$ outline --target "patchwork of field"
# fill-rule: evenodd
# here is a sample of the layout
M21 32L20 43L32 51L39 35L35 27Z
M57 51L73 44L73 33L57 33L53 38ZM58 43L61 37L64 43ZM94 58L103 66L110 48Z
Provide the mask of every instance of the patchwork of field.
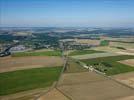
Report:
M88 59L80 60L85 63L89 66L90 65L92 65L92 67L99 71L104 73L108 75L113 75L123 73L129 72L133 72L134 71L134 67L123 64L118 62L119 61L129 59L133 59L134 57L134 56L126 55L121 55L119 56L103 57Z
M101 46L99 47L95 47L91 48L94 50L98 50L102 51L115 53L118 52L124 51L126 50L115 48L116 47L106 46Z
M1 73L0 74L0 96L12 94L25 91L35 89L41 88L45 88L52 85L54 82L58 80L62 67L47 67L43 68L36 68L24 70L16 71Z
M126 55L134 55L134 53L128 52L127 51L123 52L119 51L121 52L116 52L117 54Z
M44 56L46 57L40 56L42 57L6 57L0 58L0 73L3 72L18 70L27 69L33 68L46 67L61 66L63 65L63 61L61 57L56 57Z
M134 88L134 72L130 72L128 73L121 74L117 75L114 75L113 78L116 79L116 80L121 82L129 86Z
M63 74L58 85L58 89L73 100L114 100L120 98L128 97L129 96L133 96L134 94L134 90L118 83L105 77L94 72L82 72L78 73L75 73Z
M120 38L116 38L114 37L115 38L109 37L105 37L106 40L115 41L128 42L134 42L134 37L132 36L130 37L126 37L122 38L124 37Z
M96 40L86 39L74 39L75 42L84 44L95 45L99 45L100 44L100 40Z
M125 60L119 61L120 63L125 64L131 66L133 66L134 68L134 59L127 59L129 60Z
M12 57L18 57L31 56L61 56L62 55L61 51L57 50L58 51L46 51L34 52L35 51L31 52L22 52L14 53L13 52Z
M107 52L105 53L101 53L87 54L81 55L71 56L72 58L77 59L88 59L95 58L102 57L115 56L120 55L122 54L112 53Z
M101 53L105 53L102 51L90 50L76 50L71 52L70 51L69 56L81 55L88 54Z
M127 43L115 42L110 42L110 46L121 47L123 47L127 49L130 48L134 48L134 43Z

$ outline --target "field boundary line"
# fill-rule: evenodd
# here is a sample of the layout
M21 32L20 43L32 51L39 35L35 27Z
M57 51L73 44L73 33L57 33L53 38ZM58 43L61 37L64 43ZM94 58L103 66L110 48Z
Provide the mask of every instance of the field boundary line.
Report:
M42 96L46 94L55 88L56 88L61 78L61 76L62 76L67 64L68 58L63 55L63 50L62 53L62 57L64 64L63 62L63 67L61 71L58 79L50 88L49 90L48 88L48 91L39 95L39 96L34 99L35 100L37 100Z
M59 89L56 87L55 87L57 90L58 91L70 100L74 100L72 98L68 96Z
M110 76L108 76L101 72L93 68L92 72L98 73L97 74L107 78L107 79L112 80L117 83L126 87L130 88L130 89L134 90L134 88L126 84L119 81L118 81ZM81 62L81 61L75 59L71 59L77 62ZM79 64L83 67L86 68L82 65L81 64L81 63L77 63ZM83 64L87 65L86 64L82 62ZM88 67L90 68L89 65Z
M44 95L45 95L50 92L50 91L54 89L56 82L54 82L52 86L45 92L43 92L33 99L36 100L37 100Z
M84 82L80 82L76 83L64 84L57 86L60 87L61 87L65 85L66 86L76 85L85 84L94 83L99 82L103 82L108 80L106 79L101 80L92 81Z

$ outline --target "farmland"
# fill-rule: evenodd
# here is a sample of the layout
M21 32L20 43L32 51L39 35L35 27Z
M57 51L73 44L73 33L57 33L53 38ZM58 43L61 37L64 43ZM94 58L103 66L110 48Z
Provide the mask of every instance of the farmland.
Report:
M51 86L53 82L57 80L59 76L60 72L62 68L63 67L51 67L47 68L37 68L25 70L15 71L10 72L0 73L0 95L5 95L19 92L33 89L40 88L44 88L48 86Z
M90 50L75 50L77 51L73 51L69 53L69 56L81 55L88 54L99 53L103 53L103 51Z
M116 52L114 53L121 51L125 51L114 47L108 46L102 46L100 47L95 47L91 49L96 50L98 50L107 52L111 52L113 53Z
M102 40L100 43L101 46L108 46L109 45L109 41L107 40Z
M128 43L116 42L110 42L110 46L121 47L128 49L130 49L134 48L134 43Z
M134 88L134 72L127 72L129 73L120 74L112 76L112 77L118 81L119 81L133 88Z
M51 51L37 52L21 52L12 54L12 57L18 57L31 56L61 56L61 51L57 51L59 50L55 51Z
M128 59L133 59L134 57L134 56L124 55L120 55L122 56L118 56L104 57L97 58L82 60L82 61L88 65L93 65L94 68L98 70L107 74L108 75L113 75L121 73L129 72L134 71L134 67L133 67L126 65L122 64L116 61L118 61Z
M53 89L45 95L40 98L39 100L71 100L69 99L64 95L56 89L55 88Z
M61 57L55 56L56 57L48 56L40 56L32 57L34 56L30 56L28 57L8 57L0 58L0 72L5 72L18 70L27 69L33 68L48 67L61 66L63 65L63 61Z
M119 61L120 63L125 64L131 66L133 66L134 68L134 59L127 59L129 60L125 60Z
M86 69L82 66L75 62L71 60L70 59L67 63L66 70L65 68L65 73L71 73L82 72L89 71Z
M71 56L72 58L77 59L88 59L102 57L115 56L120 55L121 54L113 53L106 52L104 53L97 53L89 54L79 55Z
M78 43L85 44L83 43L90 45L99 45L100 44L100 40L96 40L86 39L74 39L72 40L76 41L76 43Z
M63 74L61 78L57 88L68 97L69 97L73 100L105 100L113 100L115 99L127 97L133 95L134 91L131 89L123 85L116 83L116 82L109 79L105 77L90 71L88 72L83 72L75 73ZM108 92L109 91L111 92Z

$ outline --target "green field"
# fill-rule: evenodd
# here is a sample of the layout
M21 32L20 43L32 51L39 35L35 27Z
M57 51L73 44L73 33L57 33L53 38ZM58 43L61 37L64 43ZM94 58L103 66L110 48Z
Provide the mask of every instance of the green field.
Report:
M134 71L134 67L133 67L126 65L122 64L118 62L117 61L129 59L134 59L134 56L124 55L120 55L122 56L117 56L105 57L95 58L91 59L81 60L82 61L88 65L93 65L94 68L98 70L107 74L108 75L113 75L121 73L129 72Z
M108 40L104 40L100 42L100 45L103 46L108 46L109 45L109 41Z
M69 56L81 55L88 54L99 53L103 53L103 51L90 50L75 50L77 51L73 51L69 53Z
M21 52L12 54L12 57L17 57L30 56L61 56L62 52L61 54L61 51L46 51L42 52Z
M65 73L69 73L82 72L89 71L83 67L78 63L74 61L71 60L67 62L67 65L65 69Z
M44 88L48 86L51 86L52 85L54 81L58 80L58 78L60 74L62 67L51 67L47 68L37 68L25 70L16 71L10 72L0 73L0 95L6 95L15 93L28 90L39 88Z

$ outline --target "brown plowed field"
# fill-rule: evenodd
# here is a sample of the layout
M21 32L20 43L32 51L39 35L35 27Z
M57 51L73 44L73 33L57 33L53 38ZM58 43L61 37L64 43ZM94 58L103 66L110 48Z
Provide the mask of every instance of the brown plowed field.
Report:
M69 100L69 99L56 89L55 88L43 96L42 96L37 100Z
M114 78L119 81L125 84L134 88L134 72L128 72L130 73L121 74L113 76L113 78Z
M125 97L134 95L134 90L132 88L128 88L127 86L120 84L112 80L101 75L97 74L94 72L82 72L80 73L75 73L67 74L63 74L59 83L58 88L59 89L65 94L73 100L115 100L119 98L123 98Z
M63 64L62 58L58 57L2 57L4 58L0 58L0 73L3 72L5 72L19 70L32 68L47 67L60 66L64 65Z
M120 61L121 63L132 66L134 67L134 59L127 59L129 60L124 60Z

